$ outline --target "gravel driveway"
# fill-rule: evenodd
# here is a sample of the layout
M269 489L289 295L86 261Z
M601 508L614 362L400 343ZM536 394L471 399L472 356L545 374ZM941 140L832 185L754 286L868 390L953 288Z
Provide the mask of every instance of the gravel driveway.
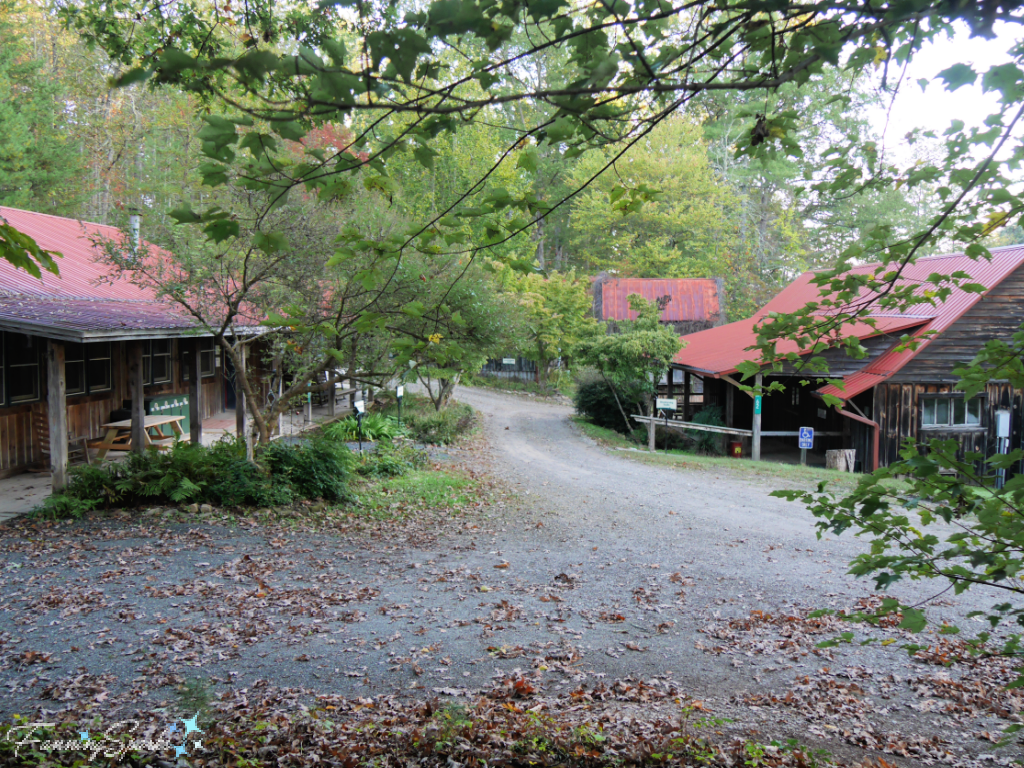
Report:
M174 689L182 680L200 677L219 689L259 683L355 697L403 691L412 696L468 696L518 678L554 696L584 684L628 678L668 684L764 739L793 737L842 751L861 747L930 762L972 764L971 754L1002 765L1012 753L983 754L986 737L1020 716L1021 698L997 688L1011 673L1000 663L957 665L951 669L910 659L896 647L847 645L819 650L814 645L847 628L832 619L806 619L809 608L852 608L872 594L871 584L845 576L846 562L864 546L852 538L816 540L811 517L801 506L769 497L770 488L737 470L684 470L651 466L593 444L568 421L569 408L554 402L481 390L461 390L458 396L483 414L482 445L450 452L453 461L498 479L515 494L512 501L487 503L479 512L409 528L321 535L165 522L155 515L144 523L0 524L0 719L39 707L74 706L140 708L174 704ZM973 606L947 601L929 611L930 618L955 620ZM898 629L858 630L858 637L905 640ZM910 584L891 594L918 600L931 594Z

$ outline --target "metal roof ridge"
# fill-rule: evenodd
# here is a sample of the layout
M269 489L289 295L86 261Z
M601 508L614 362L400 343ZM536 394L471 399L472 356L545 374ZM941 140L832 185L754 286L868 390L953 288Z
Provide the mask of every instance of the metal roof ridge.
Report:
M37 216L43 216L60 219L67 221L72 221L97 227L119 229L114 225L101 223L69 216L62 216L57 214L47 213L26 209L16 208L12 206L4 206L0 205L0 216L4 216L3 211L6 210L30 214Z

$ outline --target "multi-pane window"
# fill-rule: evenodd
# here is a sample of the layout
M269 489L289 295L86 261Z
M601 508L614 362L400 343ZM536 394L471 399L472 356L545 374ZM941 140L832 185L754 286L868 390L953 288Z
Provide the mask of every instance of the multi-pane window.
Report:
M143 355L143 380L146 385L165 383L171 381L171 341L167 339L146 340Z
M66 343L65 348L65 371L66 395L78 395L87 393L86 374L86 362L85 345L81 343Z
M65 369L66 389L67 395L80 395L90 393L109 391L112 385L111 346L109 342L85 343L66 343L65 348Z
M981 398L966 400L962 398L936 397L923 397L922 402L922 427L977 426L981 426Z
M200 371L202 377L212 377L215 373L215 344L214 339L209 338L200 340Z
M14 404L38 400L41 394L40 359L41 340L35 337L16 333L4 333L4 372L6 380L6 403Z
M111 344L107 342L84 344L86 352L86 381L89 393L107 391L112 388L112 367Z
M215 373L215 343L213 338L203 338L199 340L200 373L202 378L212 377ZM187 362L183 369L183 378L185 381L189 380L189 372Z
M43 358L44 339L17 333L0 333L0 405L13 405L38 400L42 395ZM94 343L65 343L65 372L66 394L73 396L96 392L109 391L112 387L111 346L109 342Z

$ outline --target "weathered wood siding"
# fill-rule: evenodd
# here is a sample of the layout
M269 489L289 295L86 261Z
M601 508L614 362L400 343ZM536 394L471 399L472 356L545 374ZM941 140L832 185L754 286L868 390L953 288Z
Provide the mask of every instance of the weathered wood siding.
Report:
M906 438L912 438L922 445L933 439L952 439L960 443L960 456L970 452L980 452L987 457L996 453L995 412L1006 409L1011 412L1010 448L1020 446L1024 428L1022 421L1022 391L1014 389L1004 382L994 382L987 386L982 401L981 424L977 426L952 427L943 429L931 428L922 429L920 400L922 396L952 392L952 384L894 383L890 381L875 388L873 411L880 426L879 459L880 467L899 459L898 453Z
M969 362L986 341L993 339L1008 340L1024 321L1024 266L1013 272L1000 284L985 295L948 328L919 352L920 353L888 381L902 383L932 382L941 383L954 383L960 378L951 372L958 364Z
M42 382L41 399L35 402L0 408L0 477L23 471L34 465L41 465L44 458L35 437L34 419L42 419L45 423L47 416L45 371L41 369ZM111 344L112 368L112 387L109 392L67 397L68 425L72 437L98 438L102 436L102 424L110 421L110 414L130 398L127 381L126 346L121 341ZM203 395L203 418L209 418L223 410L223 365L215 367L215 376L202 379ZM171 381L145 387L145 396L151 396L173 393L187 393L188 387L183 378L176 342L172 342L171 358L172 370Z
M813 371L808 368L797 370L788 362L783 364L780 373L786 375L801 375L811 377L820 377L841 378L859 371L893 346L899 339L899 335L888 335L884 334L865 339L861 343L867 353L864 358L855 358L849 355L844 347L830 348L816 356L823 358L828 367L826 372Z

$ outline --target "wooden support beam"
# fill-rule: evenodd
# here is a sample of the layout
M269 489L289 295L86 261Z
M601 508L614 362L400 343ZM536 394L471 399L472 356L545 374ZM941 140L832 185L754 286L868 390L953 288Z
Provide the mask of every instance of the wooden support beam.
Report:
M684 393L683 416L683 421L689 421L690 415L691 385L691 375L689 371L685 371L684 374Z
M755 396L754 401L754 405L752 437L752 460L759 461L761 456L761 429L763 402L762 396ZM755 386L759 392L762 384L762 374L758 372L755 376Z
M236 435L244 439L247 438L248 431L246 401L244 390L240 384L241 378L244 374L246 363L246 348L244 345L239 347L239 361L236 365L234 390L236 398Z
M133 453L141 455L145 449L145 430L144 419L145 415L144 392L143 363L143 341L130 341L128 345L129 386L131 398L131 434L130 439Z
M728 375L723 374L719 378L732 384L732 385L752 398L755 396L748 391L741 389L742 386L739 381Z
M630 415L633 420L644 423L649 423L653 421L656 425L680 431L694 430L701 431L725 434L730 434L748 437L752 436L751 430L745 430L737 428L722 427L670 419L666 423L664 419L659 419L641 415Z
M200 361L200 339L184 339L180 342L184 350L184 357L189 369L189 380L188 384L190 432L190 441L192 445L202 445L202 391Z
M47 401L50 454L51 486L54 493L58 493L64 489L67 484L68 462L68 427L66 403L65 351L63 342L49 340L47 350Z
M799 431L787 430L785 431L761 431L761 437L796 437L800 435ZM815 431L814 436L815 438L822 437L834 437L843 436L844 432L830 431Z
M727 386L725 389L725 422L727 426L732 426L734 422L734 398L736 389L732 386Z

